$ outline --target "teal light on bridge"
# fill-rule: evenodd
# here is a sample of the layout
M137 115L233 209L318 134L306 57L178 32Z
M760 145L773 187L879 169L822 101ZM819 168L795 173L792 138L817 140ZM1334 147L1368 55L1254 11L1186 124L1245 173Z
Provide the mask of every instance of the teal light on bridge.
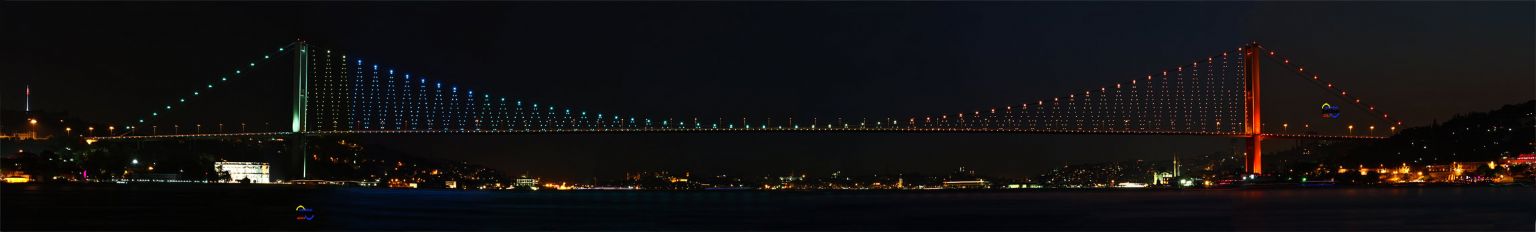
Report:
M194 96L199 95L200 95L200 92L194 92L193 94Z
M182 102L183 103L187 101L183 98L178 100L180 101L178 102Z

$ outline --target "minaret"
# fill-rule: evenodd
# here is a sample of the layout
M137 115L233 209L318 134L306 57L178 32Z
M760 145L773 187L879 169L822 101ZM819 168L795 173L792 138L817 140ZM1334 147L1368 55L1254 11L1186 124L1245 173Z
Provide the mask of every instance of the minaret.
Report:
M30 85L26 85L25 88L25 106L24 111L30 113Z
M1180 168L1178 158L1176 152L1173 156L1172 167L1173 165L1172 171L1172 175L1176 178L1180 176Z

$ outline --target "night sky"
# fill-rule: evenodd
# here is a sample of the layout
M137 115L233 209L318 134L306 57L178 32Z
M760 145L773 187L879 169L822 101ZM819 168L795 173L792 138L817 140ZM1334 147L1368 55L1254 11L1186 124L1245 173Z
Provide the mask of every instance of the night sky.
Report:
M1036 100L1125 80L1220 53L1254 40L1284 53L1414 126L1536 98L1536 3L1106 3L919 3L899 2L779 3L242 3L30 3L0 2L0 81L4 110L21 109L22 85L32 85L35 111L64 111L87 120L126 122L260 55L299 38L391 67L486 92L540 102L659 117L770 116L873 118L966 111ZM562 178L611 177L637 170L690 170L697 174L787 174L791 172L944 172L960 166L1005 177L1032 174L1061 164L1136 159L1163 160L1176 154L1201 154L1227 150L1242 144L1229 138L1142 136L977 134L769 134L587 134L378 136L359 139L418 155L468 161L512 172ZM257 71L221 96L193 111L234 115L242 120L281 120L286 114L289 68L276 63L273 71ZM1266 94L1293 95L1303 103L1267 108L1266 115L1312 115L1319 90L1266 87ZM184 116L199 123L226 122L218 117ZM1265 72L1266 78L1300 81L1281 72Z

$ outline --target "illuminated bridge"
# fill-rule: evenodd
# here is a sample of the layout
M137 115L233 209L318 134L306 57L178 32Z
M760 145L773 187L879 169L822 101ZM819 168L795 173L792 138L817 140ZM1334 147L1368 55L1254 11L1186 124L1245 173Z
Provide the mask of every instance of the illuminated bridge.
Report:
M1130 77L1119 82L1070 91L1054 97L1029 100L987 108L874 118L846 118L648 117L636 112L614 112L537 102L482 90L461 88L442 79L420 76L378 65L338 50L327 49L299 41L277 48L179 97L148 111L109 136L89 137L87 141L218 138L241 137L287 137L299 143L296 154L306 154L304 142L308 136L375 134L620 133L662 133L805 132L1099 134L1215 136L1247 139L1248 172L1261 173L1261 141L1270 138L1335 139L1381 139L1397 131L1402 122L1307 68L1255 42L1144 75ZM259 131L239 130L231 133L221 129L206 134L200 127L193 133L183 133L178 122L167 122L162 119L189 105L218 86L232 85L253 70L284 56L293 58L292 90L290 122L286 129ZM1261 119L1260 63L1267 60L1294 75L1279 77L1305 81L1338 105L1323 104L1320 120L1337 120L1337 111L1351 107L1367 116L1354 118L1340 133L1322 134L1306 121L1267 123ZM177 127L168 134L162 124Z

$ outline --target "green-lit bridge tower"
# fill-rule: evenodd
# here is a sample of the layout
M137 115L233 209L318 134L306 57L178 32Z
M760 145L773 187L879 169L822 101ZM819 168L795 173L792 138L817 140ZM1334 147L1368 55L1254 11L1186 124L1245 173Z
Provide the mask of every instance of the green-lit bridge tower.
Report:
M290 152L289 156L296 160L291 161L292 164L296 164L299 168L297 175L298 179L307 179L307 138L305 133L308 129L306 120L307 116L309 85L308 77L309 73L309 54L307 53L309 46L304 40L298 40L295 45L296 52L294 62L294 95L292 108L290 136ZM293 173L290 169L289 173Z

